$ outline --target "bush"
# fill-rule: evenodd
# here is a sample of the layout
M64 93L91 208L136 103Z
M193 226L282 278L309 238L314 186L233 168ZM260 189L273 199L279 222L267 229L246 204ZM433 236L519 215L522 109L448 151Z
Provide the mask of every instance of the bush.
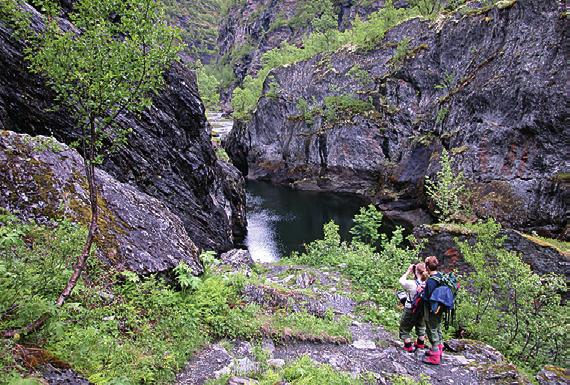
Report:
M438 219L443 222L450 222L456 219L463 209L462 196L465 192L464 180L462 171L455 175L451 167L451 160L446 149L442 149L440 160L441 170L436 173L436 180L435 182L426 175L425 182L426 190L429 197L435 205L435 212L438 216Z
M210 67L205 67L199 60L196 65L196 73L198 89L202 100L206 108L210 110L218 110L220 107L220 99L219 92L220 82L213 73Z
M469 227L476 233L477 240L474 245L456 240L465 261L475 270L464 278L468 288L460 298L459 313L460 324L475 338L480 339L490 344L512 359L531 369L537 369L545 364L565 365L568 351L565 344L569 314L567 305L561 304L561 293L565 292L566 286L564 277L551 274L540 276L532 271L529 265L523 262L520 255L504 248L505 237L500 236L501 226L492 220Z

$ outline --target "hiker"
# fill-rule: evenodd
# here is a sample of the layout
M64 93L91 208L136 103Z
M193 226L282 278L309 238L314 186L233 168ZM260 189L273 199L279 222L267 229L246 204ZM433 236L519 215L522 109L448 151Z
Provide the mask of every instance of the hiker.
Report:
M442 276L438 271L439 261L435 256L430 256L425 259L425 263L429 277L426 282L425 288L422 294L422 301L424 305L424 316L427 334L431 347L426 353L426 356L424 362L429 364L436 365L440 364L443 352L443 336L441 328L441 313L437 311L439 308L434 311L432 311L431 301L430 301L432 294L439 285L439 281Z
M421 294L425 286L425 282L428 277L425 264L419 263L410 265L404 274L400 277L399 281L406 293L406 299L404 305L404 311L401 316L399 330L399 336L404 342L404 350L408 352L413 352L417 349L425 349L425 334L426 330L423 312L423 306L421 302ZM416 342L412 344L410 333L414 327L417 337ZM412 274L414 279L410 280L407 278Z

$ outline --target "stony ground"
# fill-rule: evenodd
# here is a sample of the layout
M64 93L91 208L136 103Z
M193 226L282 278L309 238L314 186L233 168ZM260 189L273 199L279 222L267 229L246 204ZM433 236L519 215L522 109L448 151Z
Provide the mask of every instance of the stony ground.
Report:
M291 311L304 310L320 317L331 308L336 317L345 316L352 320L350 327L351 340L337 339L328 343L326 337L319 341L293 337L283 338L267 337L259 341L221 341L206 347L191 360L177 378L176 385L200 385L226 374L232 374L245 380L254 373L268 367L279 367L303 355L307 355L316 361L329 364L338 370L348 372L356 376L369 373L376 377L376 384L390 384L390 378L397 375L408 375L418 379L421 374L429 376L431 384L462 384L466 385L487 384L527 384L514 367L507 362L500 353L488 346L478 342L462 340L448 341L441 366L430 366L421 362L425 351L421 350L414 353L403 352L401 343L396 336L380 327L363 321L356 309L357 302L352 298L351 283L336 272L318 270L301 266L263 265L264 270L262 283L247 286L245 290L246 299L268 308L280 308L285 307ZM260 359L259 346L266 353Z

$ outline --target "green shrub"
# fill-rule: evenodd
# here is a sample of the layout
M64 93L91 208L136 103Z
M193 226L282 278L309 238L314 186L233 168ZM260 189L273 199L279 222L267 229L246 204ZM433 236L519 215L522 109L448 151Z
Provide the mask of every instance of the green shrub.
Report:
M439 220L443 222L450 222L456 219L458 215L462 212L463 206L463 201L462 197L465 192L464 178L462 172L454 173L451 167L451 159L446 149L442 149L440 160L441 170L436 173L435 183L429 176L425 176L425 185L428 196L435 205L435 212L438 216Z
M325 97L325 120L330 123L340 120L342 118L351 117L355 115L361 115L370 112L375 111L374 105L369 101L364 101L350 95L345 94L338 96L329 96Z
M474 338L485 341L525 367L535 370L546 364L564 365L568 357L568 350L565 346L568 325L570 321L568 306L561 303L561 294L567 290L564 277L551 274L540 276L532 271L529 265L523 262L519 254L506 250L504 246L505 237L499 235L502 226L492 220L483 223L468 226L476 235L476 243L472 245L467 242L456 241L465 260L474 270L464 278L467 288L460 297L459 314L460 325Z
M217 111L220 107L220 101L219 92L220 82L215 75L211 73L210 67L205 67L199 60L196 64L196 72L198 89L202 100L207 109Z

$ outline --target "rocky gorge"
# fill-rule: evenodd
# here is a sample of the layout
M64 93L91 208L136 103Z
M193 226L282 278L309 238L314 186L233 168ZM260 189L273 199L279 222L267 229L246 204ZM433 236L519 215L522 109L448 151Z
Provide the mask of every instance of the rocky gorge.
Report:
M29 257L44 242L67 246L71 235L58 238L50 232L68 221L85 226L89 221L89 201L81 151L71 148L79 133L69 111L53 109L55 95L41 77L28 71L24 45L0 17L0 309L0 332L45 311L53 318L44 330L0 340L0 383L5 373L33 378L41 384L314 385L338 385L522 384L559 385L568 383L569 369L540 363L529 369L519 352L504 353L457 328L447 332L443 364L431 367L423 363L424 351L404 352L394 329L401 311L392 292L405 254L413 250L413 261L438 254L445 267L467 272L457 243L477 244L479 233L464 225L436 223L425 189L425 177L436 175L443 148L453 155L453 168L464 173L473 212L469 219L495 217L503 224L504 249L515 252L531 267L538 286L553 274L570 278L568 243L558 246L530 231L567 240L568 169L565 142L565 54L562 50L566 17L557 1L514 0L483 8L483 2L470 2L464 13L443 13L434 19L415 17L390 29L379 45L368 51L351 45L271 70L250 120L237 120L223 145L233 163L222 161L216 139L233 124L227 120L221 128L209 123L187 53L165 73L165 86L143 113L119 115L119 126L133 129L127 143L97 168L100 213L96 255L99 261L88 268L70 303L56 309L49 305L72 263L69 255L59 255L59 266L51 254ZM326 235L304 248L332 261L336 252L342 260L329 264L301 263L299 252L274 263L256 263L241 245L247 230L245 178L306 190L342 192L338 199L365 197L389 217L397 217L408 224L416 240L382 233L383 250ZM219 56L232 57L233 86L220 90L227 111L232 89L261 70L263 53L288 42L299 48L312 29L310 8L321 16L320 3L306 0L200 1L200 11L224 3L227 9L218 32ZM334 6L334 29L347 30L390 1L323 1ZM21 2L37 32L45 26L41 7ZM202 58L215 59L211 32L194 46ZM58 22L70 29L74 1L61 1L63 9ZM359 270L392 257L395 263L380 272ZM537 297L536 314L540 312L542 296L566 294L560 285ZM17 295L32 294L32 301L10 300L13 286ZM568 349L556 346L556 364L562 363ZM371 281L393 275L389 288ZM410 8L413 1L394 1L397 10ZM191 21L186 9L181 18L183 26ZM412 246L416 241L424 246L418 254ZM528 334L524 348L536 336ZM177 7L192 6L176 0ZM557 324L543 329L564 328Z
M250 120L237 123L225 148L236 166L248 177L287 184L298 188L354 192L367 196L385 210L409 216L418 224L418 209L428 209L424 189L424 178L437 172L439 155L443 147L453 153L454 165L468 180L474 214L479 217L494 217L511 227L567 236L568 171L564 138L567 134L563 111L565 80L564 52L560 49L566 22L558 1L510 1L499 7L483 8L441 15L434 21L413 18L388 31L380 46L367 51L347 46L336 52L320 54L310 59L273 70L265 81L263 93Z

